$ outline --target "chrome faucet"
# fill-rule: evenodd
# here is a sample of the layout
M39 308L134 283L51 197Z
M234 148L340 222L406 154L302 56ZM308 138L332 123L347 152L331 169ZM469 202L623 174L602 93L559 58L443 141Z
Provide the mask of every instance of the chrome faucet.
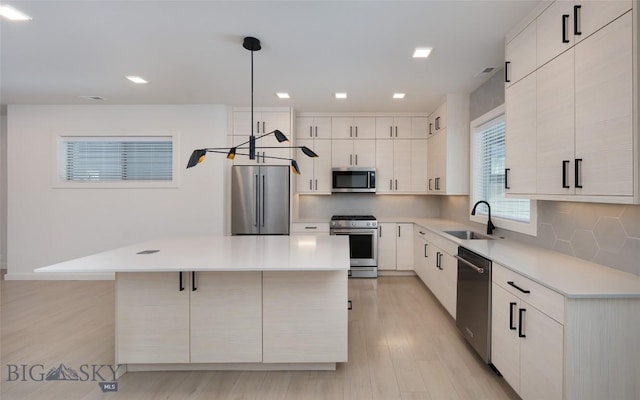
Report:
M491 219L491 208L488 202L487 202L483 200L476 202L471 212L471 215L476 215L476 209L478 205L482 203L487 205L488 210L488 217L487 230L487 234L491 235L492 234L495 227L492 222Z

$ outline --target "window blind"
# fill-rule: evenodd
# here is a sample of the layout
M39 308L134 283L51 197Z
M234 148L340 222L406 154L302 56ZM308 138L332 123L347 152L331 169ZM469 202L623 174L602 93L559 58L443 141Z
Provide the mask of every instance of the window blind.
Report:
M173 148L172 137L104 137L63 137L60 141L60 159L59 178L63 181L171 181L173 177Z
M505 177L505 127L504 114L479 126L474 130L472 147L473 157L473 181L472 204L480 200L488 201L491 205L492 217L507 219L522 222L530 222L530 199L511 199L505 197L504 181ZM477 213L484 215L488 214L485 206L478 206Z

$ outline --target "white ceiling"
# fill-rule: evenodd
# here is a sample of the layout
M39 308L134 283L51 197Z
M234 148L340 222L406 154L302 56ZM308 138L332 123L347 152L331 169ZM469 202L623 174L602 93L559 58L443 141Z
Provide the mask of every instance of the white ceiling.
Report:
M215 103L248 107L250 99L250 52L242 47L243 36L254 36L262 41L262 50L254 54L255 106L292 106L299 111L353 112L360 111L430 112L445 93L472 92L490 76L478 74L486 66L502 67L504 62L504 35L536 5L537 1L313 1L230 1L49 1L5 1L33 17L29 22L0 21L1 104L196 104ZM434 47L429 59L412 59L412 51L419 46ZM124 75L140 75L150 82L146 85L136 85L124 79ZM275 97L275 91L288 91L293 98L282 101ZM348 100L336 100L333 96L336 91L348 91ZM85 95L101 96L107 99L99 102L78 98ZM392 100L393 92L406 92L405 100Z

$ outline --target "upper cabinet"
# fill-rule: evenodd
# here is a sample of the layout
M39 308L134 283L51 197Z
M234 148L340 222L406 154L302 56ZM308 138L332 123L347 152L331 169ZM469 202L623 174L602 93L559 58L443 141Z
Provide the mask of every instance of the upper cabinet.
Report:
M375 139L375 117L332 117L332 139Z
M289 165L292 152L290 148L292 141L291 130L291 110L287 108L255 108L252 116L251 111L246 108L238 108L231 111L231 135L228 139L230 146L238 146L237 155L233 161L234 165ZM252 160L240 154L249 154L249 139L252 132L256 137L279 129L288 138L288 142L278 142L273 134L256 141L256 158ZM269 156L283 159L273 159Z
M331 139L332 131L332 122L331 117L296 117L295 136L299 139Z
M634 54L634 19L630 1L594 1L578 2L556 1L538 15L528 26L536 25L537 68L524 78L516 82L507 83L506 96L506 185L508 194L538 199L635 204L639 203L637 126L634 122L634 102L638 94ZM507 43L508 50L513 40Z
M458 195L469 194L469 95L453 94L448 94L443 102L430 119L434 130L427 142L428 155L427 160L427 188L429 194Z
M536 22L528 24L526 28L516 35L511 41L507 42L505 50L505 80L507 87L519 81L536 69Z
M428 117L375 117L375 135L376 139L407 139L414 138L426 139L428 136Z

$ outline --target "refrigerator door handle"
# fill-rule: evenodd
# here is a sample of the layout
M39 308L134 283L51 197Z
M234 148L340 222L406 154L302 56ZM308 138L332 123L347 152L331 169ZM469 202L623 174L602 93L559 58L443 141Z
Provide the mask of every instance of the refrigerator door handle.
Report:
M262 222L261 226L264 227L265 225L265 215L266 211L265 202L265 194L266 190L265 183L265 177L266 176L262 175L262 187L260 192L261 200L261 214Z
M255 208L254 211L254 216L253 220L256 221L252 224L257 227L258 225L258 213L259 211L258 206L259 186L258 188L259 183L258 179L259 179L257 174L255 175L254 176L255 180L254 189L254 194L253 196Z

